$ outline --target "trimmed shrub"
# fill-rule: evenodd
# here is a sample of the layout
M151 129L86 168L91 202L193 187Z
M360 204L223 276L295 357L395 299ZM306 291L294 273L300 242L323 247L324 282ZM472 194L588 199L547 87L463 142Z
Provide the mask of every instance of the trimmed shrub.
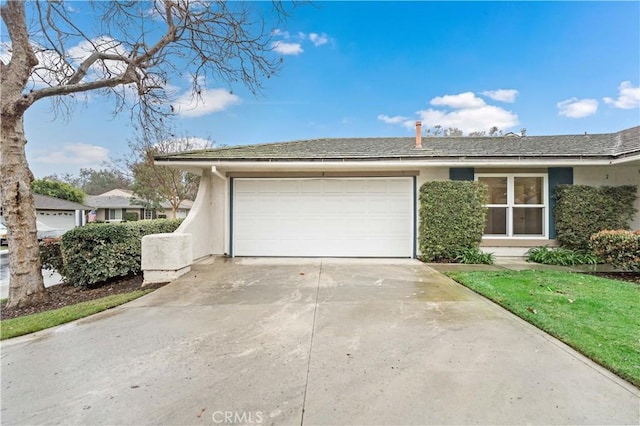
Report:
M591 235L605 229L629 229L629 223L636 211L633 205L636 199L636 186L629 185L614 187L594 187L583 185L558 185L555 194L557 202L554 212L556 223L557 239L561 246L574 250L588 250Z
M429 261L455 260L462 251L479 247L485 225L486 214L487 190L486 185L472 181L431 181L424 184L420 189L420 217L419 244L423 259Z
M141 239L143 236L151 234L168 233L174 232L179 226L182 223L183 219L156 219L152 220L147 220L123 224L133 231Z
M86 226L74 228L63 235L61 248L64 265L62 274L65 281L78 286L89 286L116 278L141 273L141 239L144 235L173 232L180 224L182 220L150 220L144 221L117 223L91 224Z
M47 240L39 244L40 252L40 256L42 267L46 270L54 270L58 272L58 273L62 273L63 267L63 259L61 249L61 243L60 239L56 239L52 240Z
M640 271L640 230L633 231L623 230L603 230L591 236L590 243L593 250L604 262L624 270Z
M138 221L139 219L139 214L136 212L125 212L125 221Z
M576 265L589 264L593 265L598 263L598 257L591 252L572 250L560 247L558 248L552 249L546 246L541 247L536 247L532 248L527 251L527 261L544 264L565 266Z

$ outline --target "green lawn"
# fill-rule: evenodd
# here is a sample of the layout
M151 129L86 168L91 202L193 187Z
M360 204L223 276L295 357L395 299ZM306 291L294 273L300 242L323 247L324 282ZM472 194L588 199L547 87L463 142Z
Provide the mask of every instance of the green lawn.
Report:
M132 292L113 295L90 301L80 303L53 310L42 312L35 314L0 321L0 340L11 338L38 331L59 325L103 311L128 302L154 290L137 290Z
M640 387L640 286L632 283L607 279L576 273L549 271L527 271L474 272L451 272L446 275L502 306L527 321L564 342L633 384Z

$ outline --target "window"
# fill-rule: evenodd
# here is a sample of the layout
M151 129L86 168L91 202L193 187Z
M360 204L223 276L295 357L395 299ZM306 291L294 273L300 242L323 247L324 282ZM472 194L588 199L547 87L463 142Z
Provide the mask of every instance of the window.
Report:
M108 215L107 220L111 220L115 221L117 220L121 221L122 219L122 209L108 209Z
M149 210L145 209L144 214L144 219L147 220L154 219L155 217L155 211L153 210Z
M486 237L547 237L547 176L543 174L477 174L475 179L488 185L489 196L487 218L484 233Z

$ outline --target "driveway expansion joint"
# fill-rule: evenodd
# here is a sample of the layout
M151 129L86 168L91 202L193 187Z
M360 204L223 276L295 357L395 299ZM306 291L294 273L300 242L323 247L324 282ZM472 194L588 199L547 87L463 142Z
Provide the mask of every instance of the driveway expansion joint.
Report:
M300 425L302 426L304 423L304 417L306 402L307 392L309 380L311 361L312 352L313 348L313 341L314 337L317 314L319 295L320 281L322 273L322 268L323 260L320 258L320 262L316 292L314 310L310 340L308 362L304 390L302 406L301 414L301 418Z

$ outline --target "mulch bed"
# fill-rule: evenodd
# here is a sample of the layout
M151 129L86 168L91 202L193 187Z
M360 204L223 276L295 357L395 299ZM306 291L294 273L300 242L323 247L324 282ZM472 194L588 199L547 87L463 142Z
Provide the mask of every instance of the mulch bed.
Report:
M587 274L595 276L602 278L605 278L617 280L631 282L640 285L640 272L584 272Z
M142 287L143 277L140 275L122 278L107 282L103 284L87 288L74 286L70 284L59 284L46 288L52 299L48 302L34 305L29 307L13 308L5 309L6 301L0 305L0 316L3 320L59 308L78 303L117 294L126 293L142 289L157 289L169 283L165 283L153 284Z

